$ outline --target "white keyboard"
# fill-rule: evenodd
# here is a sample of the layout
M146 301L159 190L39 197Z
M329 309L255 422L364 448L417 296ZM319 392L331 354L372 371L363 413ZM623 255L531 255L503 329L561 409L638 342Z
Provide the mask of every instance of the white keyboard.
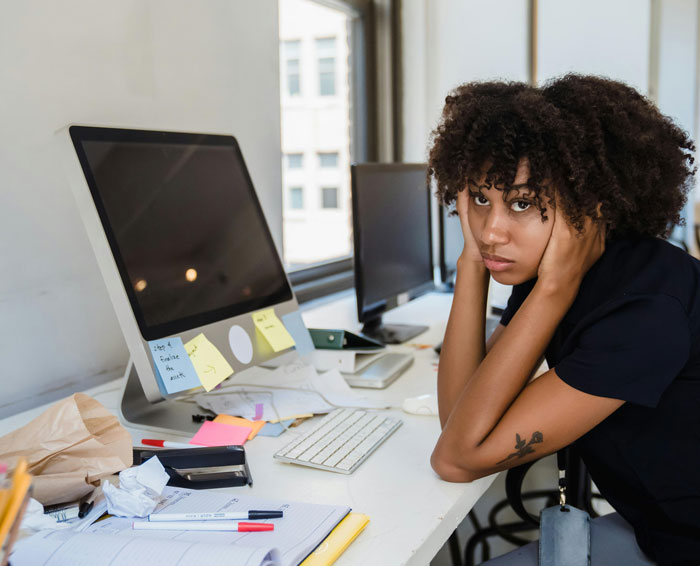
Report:
M399 419L355 409L337 409L324 417L316 428L287 446L275 454L274 458L285 462L298 464L341 473L350 474L385 440L403 423Z

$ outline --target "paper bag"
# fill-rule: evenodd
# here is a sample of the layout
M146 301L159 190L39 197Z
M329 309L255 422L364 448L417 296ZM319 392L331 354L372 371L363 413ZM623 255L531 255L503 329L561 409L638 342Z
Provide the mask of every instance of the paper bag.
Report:
M130 435L120 424L117 418L97 401L85 394L78 393L53 405L38 417L20 429L0 438L0 459L13 468L21 456L28 461L28 470L34 477L34 497L45 505L73 501L89 493L102 478L123 470L132 465L132 440Z

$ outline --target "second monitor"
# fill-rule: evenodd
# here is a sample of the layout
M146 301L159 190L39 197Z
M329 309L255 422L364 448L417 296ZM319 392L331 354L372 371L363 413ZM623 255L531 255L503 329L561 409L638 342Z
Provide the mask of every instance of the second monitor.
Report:
M397 163L388 164L366 163L351 166L354 245L355 286L359 321L363 323L362 333L386 344L402 343L426 330L426 326L398 324L383 324L382 317L384 312L434 289L432 258L430 195L426 165Z

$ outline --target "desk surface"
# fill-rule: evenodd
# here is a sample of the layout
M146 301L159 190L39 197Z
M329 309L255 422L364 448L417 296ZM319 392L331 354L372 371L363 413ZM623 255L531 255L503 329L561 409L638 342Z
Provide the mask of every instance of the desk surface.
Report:
M312 419L276 438L259 437L245 446L254 482L253 488L231 488L251 495L316 503L347 504L355 511L368 514L371 520L366 529L335 563L339 566L360 565L427 565L496 476L484 478L468 484L452 484L440 480L430 467L429 458L440 431L438 417L407 415L400 410L404 398L436 391L436 355L431 348L415 351L415 363L386 390L365 390L368 396L387 399L393 408L386 412L402 419L404 424L350 476L277 462L272 457L275 452L314 426L316 421ZM441 340L453 295L432 293L387 313L387 322L425 324L431 328L410 342L435 344ZM354 296L346 296L336 301L302 312L307 326L357 329ZM86 391L117 415L120 396L120 383L113 382ZM25 424L44 410L45 406L0 420L0 435ZM143 433L134 429L129 429L137 444ZM414 350L406 346L398 346L391 349Z

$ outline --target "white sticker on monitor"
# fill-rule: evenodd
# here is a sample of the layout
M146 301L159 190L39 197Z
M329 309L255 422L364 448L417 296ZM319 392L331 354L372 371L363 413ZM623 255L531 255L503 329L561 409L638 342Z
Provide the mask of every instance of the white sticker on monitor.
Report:
M250 338L244 329L241 326L235 325L230 328L228 337L231 350L236 359L242 364L246 364L250 363L253 357L253 346Z
M406 293L401 293L397 295L397 305L402 305L409 302L410 298L410 296L408 292L404 292Z

